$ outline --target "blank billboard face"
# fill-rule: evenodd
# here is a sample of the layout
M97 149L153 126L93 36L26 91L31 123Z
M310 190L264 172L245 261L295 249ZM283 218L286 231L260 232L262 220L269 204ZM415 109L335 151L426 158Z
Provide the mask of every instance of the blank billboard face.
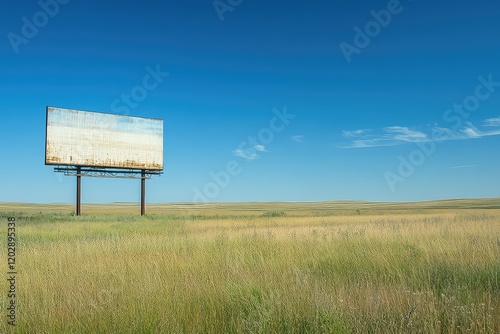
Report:
M163 170L163 120L75 110L51 107L47 107L46 148L45 164L50 165L62 165L119 168L157 170Z

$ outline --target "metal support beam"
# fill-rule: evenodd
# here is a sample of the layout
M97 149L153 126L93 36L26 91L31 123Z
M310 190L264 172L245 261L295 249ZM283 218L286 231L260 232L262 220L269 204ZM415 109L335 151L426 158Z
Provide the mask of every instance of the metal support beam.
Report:
M145 170L142 170L141 173L141 214L142 216L145 215L145 190L146 174Z
M154 175L161 175L163 171L157 170L138 170L136 169L122 170L107 168L81 167L64 166L62 167L58 167L54 168L54 172L63 172L65 176L80 176L95 177L118 178L142 178L142 172L144 172L147 179L149 179Z
M76 199L76 215L79 216L81 215L81 176L79 175L77 177L77 190ZM77 173L80 174L81 170L81 167L77 167Z
M94 167L84 166L59 166L54 168L54 172L61 172L68 176L76 176L77 181L76 198L76 215L81 216L81 177L85 176L94 177L126 178L131 179L141 178L141 215L146 215L145 187L146 179L150 179L154 175L161 176L164 172L161 170L133 169L122 170L117 168Z

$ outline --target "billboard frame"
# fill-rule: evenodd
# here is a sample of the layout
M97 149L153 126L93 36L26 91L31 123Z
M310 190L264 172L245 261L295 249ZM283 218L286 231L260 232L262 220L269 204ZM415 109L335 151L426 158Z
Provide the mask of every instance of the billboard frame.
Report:
M164 171L163 139L163 119L159 118L145 117L126 115L112 113L100 112L78 109L74 109L50 106L46 106L45 142L45 165L68 166L94 167L101 168L130 169ZM161 163L160 167L147 166L146 162L144 167L136 165L122 166L115 164L111 165L101 164L72 163L71 161L55 162L48 162L48 152L49 134L48 136L49 122L49 109L56 110L63 110L79 112L107 116L114 116L118 119L120 118L128 121L131 119L140 120L161 121L161 139L162 143L161 156Z
M145 215L146 209L145 192L146 194L145 183L146 179L150 179L154 175L161 176L164 170L163 137L163 119L157 118L149 118L108 113L56 107L50 106L46 106L45 144L45 165L50 165L54 166L54 172L64 173L65 176L76 176L76 215L81 216L81 176L94 177L117 178L141 179L141 215ZM161 153L162 159L161 169L147 169L124 167L107 166L72 164L65 164L47 163L48 131L48 126L49 108L71 110L84 112L128 117L132 118L156 120L162 121L162 148Z

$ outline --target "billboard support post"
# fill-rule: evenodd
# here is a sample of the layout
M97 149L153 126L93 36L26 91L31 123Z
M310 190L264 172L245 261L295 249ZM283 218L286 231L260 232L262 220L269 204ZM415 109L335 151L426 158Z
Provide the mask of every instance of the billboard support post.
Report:
M145 189L146 175L145 170L142 170L141 173L141 216L144 216L145 214Z
M76 192L77 190L76 199L76 215L79 216L81 215L81 168L79 165L77 168L77 183Z

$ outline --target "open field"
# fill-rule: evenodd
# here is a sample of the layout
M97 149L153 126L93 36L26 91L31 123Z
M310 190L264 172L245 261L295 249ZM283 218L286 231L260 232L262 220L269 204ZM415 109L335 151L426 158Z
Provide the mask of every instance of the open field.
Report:
M380 333L500 333L500 199L482 199L407 203L326 202L322 203L237 203L148 205L148 216L139 217L137 204L83 205L84 217L72 216L73 205L43 205L12 203L0 203L0 218L6 222L8 216L16 216L17 248L17 333ZM1 292L0 297L2 314L0 332L9 332L5 315L7 293ZM0 292L8 290L7 281L1 279ZM6 244L2 243L0 253L7 254ZM0 260L6 269L7 259L5 254Z

